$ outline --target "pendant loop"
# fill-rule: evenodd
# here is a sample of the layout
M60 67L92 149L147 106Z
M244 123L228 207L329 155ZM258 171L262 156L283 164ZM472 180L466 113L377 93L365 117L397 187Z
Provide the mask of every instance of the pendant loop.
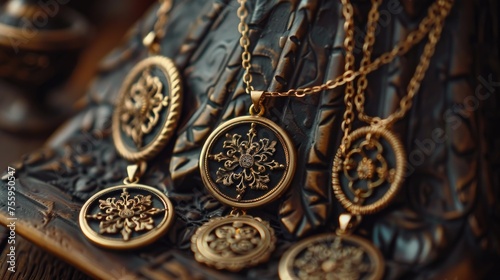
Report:
M127 184L133 183L137 183L142 175L144 174L147 167L147 166L146 162L142 161L135 164L129 165L127 167L127 178L125 178L124 183Z
M263 103L264 91L260 91L252 90L250 93L252 104L250 107L250 111L249 109L251 115L257 115L261 116L264 114L265 110L264 106L261 104Z
M160 51L160 44L159 39L155 32L153 31L151 31L144 37L142 42L144 46L148 48L149 52L152 54L158 54Z

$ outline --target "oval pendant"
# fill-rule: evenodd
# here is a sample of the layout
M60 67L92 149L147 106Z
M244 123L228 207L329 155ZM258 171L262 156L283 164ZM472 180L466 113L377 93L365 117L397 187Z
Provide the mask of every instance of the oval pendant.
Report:
M332 234L323 234L305 239L297 243L287 250L280 260L279 267L279 273L280 279L368 279L373 280L382 278L384 273L384 262L380 251L367 241L361 238L353 236L339 236Z
M80 212L79 219L80 226L85 236L96 244L107 248L118 249L131 249L147 245L155 241L165 233L173 222L174 214L174 209L169 199L161 192L151 187L138 184L129 184L112 187L102 190L91 197L83 206Z
M200 227L191 238L191 248L195 255L197 261L219 269L224 269L236 272L244 268L250 267L268 260L275 246L276 239L273 230L268 223L252 216L243 215L241 216L229 216L214 218Z
M219 126L208 138L202 150L200 158L200 170L203 183L213 196L224 204L241 209L261 206L272 201L280 196L290 184L294 174L296 163L296 156L294 147L286 132L273 122L266 118L258 116L246 116L235 118Z
M344 208L354 214L369 214L377 212L389 204L395 196L402 184L406 160L405 151L399 139L390 131L384 128L380 127L369 126L360 128L352 132L348 137L350 145L345 148L345 152L340 148L337 153L333 162L332 179L332 183L335 195Z
M118 152L121 156L130 161L146 161L155 156L168 142L175 130L181 114L182 104L182 94L181 83L177 69L169 58L161 56L152 56L141 61L133 67L126 77L120 90L112 121L113 139Z

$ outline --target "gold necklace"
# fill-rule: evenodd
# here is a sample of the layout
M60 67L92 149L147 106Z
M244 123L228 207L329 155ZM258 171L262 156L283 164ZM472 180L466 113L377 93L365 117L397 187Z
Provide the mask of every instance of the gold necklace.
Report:
M249 30L245 20L249 13L245 7L246 0L238 0L240 6L237 11L240 22L237 28L241 35L240 44L243 50L242 55L243 80L247 94L251 96L250 116L238 117L222 124L209 136L202 150L200 158L200 171L203 182L208 191L221 202L234 208L228 216L212 219L197 230L193 236L191 248L195 255L196 260L213 267L235 271L266 261L274 248L275 239L274 232L266 221L246 215L246 210L264 205L278 198L290 184L295 170L296 153L292 142L283 129L265 117L264 99L271 97L301 97L337 87L353 81L361 73L366 74L391 61L397 56L406 53L411 45L420 41L430 29L433 19L419 30L398 44L394 49L362 67L356 72L349 68L343 75L321 85L308 88L294 89L282 92L257 91L252 88L251 64L250 41L247 34ZM351 38L350 43L355 44Z
M354 94L354 83L350 80L346 85L346 93L345 97L346 109L342 126L344 136L333 163L332 176L332 184L335 196L348 212L339 216L339 228L335 234L324 234L308 238L296 244L285 253L280 261L279 274L281 279L331 278L336 277L342 279L381 279L384 274L384 261L380 252L366 239L350 235L360 223L363 215L378 212L391 202L402 183L404 166L406 157L400 141L389 129L390 125L404 116L411 106L411 100L418 91L442 31L443 23L453 5L453 0L438 0L429 8L427 17L421 22L419 29L423 30L425 26L432 25L420 62L408 86L408 95L403 97L398 110L385 119L367 116L364 112L364 92L367 86L366 74L363 69L370 64L370 59L378 16L378 10L381 0L372 0L364 46L356 94ZM346 55L346 71L352 71L354 66L353 45L354 33L349 31L353 26L353 7L349 0L342 0L344 15L346 19L345 27L347 36L345 41ZM355 103L359 119L371 125L351 132L351 126L354 119L353 103ZM388 160L387 147L393 152L395 158ZM384 187L386 192L380 192ZM406 45L407 50L412 46Z
M140 247L153 242L164 234L173 222L174 210L170 201L163 193L152 187L138 184L140 177L145 173L147 160L152 159L168 142L174 132L180 116L182 105L182 90L178 71L170 59L160 55L161 47L160 40L164 37L168 14L171 8L172 1L161 0L153 30L142 40L150 55L135 65L124 79L112 119L112 133L115 146L121 157L136 163L127 167L127 178L123 179L124 184L107 188L93 195L82 207L79 217L79 223L84 235L97 245L114 249L130 249Z

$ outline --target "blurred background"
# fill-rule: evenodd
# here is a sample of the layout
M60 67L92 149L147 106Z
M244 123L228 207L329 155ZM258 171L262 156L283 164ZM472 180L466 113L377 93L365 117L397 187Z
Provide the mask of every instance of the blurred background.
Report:
M149 0L31 0L0 0L0 19L0 170L4 170L8 164L17 160L23 155L40 147L56 128L76 112L76 103L84 94L102 58L120 43L127 31L146 11L155 1Z

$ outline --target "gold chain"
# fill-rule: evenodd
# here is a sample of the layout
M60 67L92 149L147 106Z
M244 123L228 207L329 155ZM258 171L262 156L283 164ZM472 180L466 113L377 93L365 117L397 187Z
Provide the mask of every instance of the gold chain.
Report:
M252 76L250 72L251 64L251 54L249 50L250 42L248 35L249 28L246 22L246 18L248 15L248 11L245 6L247 0L238 0L240 6L237 11L237 14L240 20L238 26L238 30L241 35L239 43L243 50L241 55L242 61L242 66L245 70L243 77L243 81L246 85L245 90L248 95L254 90L251 84L252 80Z
M159 54L161 47L160 41L164 37L165 33L165 26L167 23L169 13L172 7L172 0L159 0L160 4L157 13L157 19L153 27L153 30L147 34L147 35L143 40L144 45L149 48L150 53L155 54Z
M304 96L318 93L322 91L334 89L338 87L353 81L362 74L365 75L392 61L398 56L406 54L411 47L421 41L434 25L438 17L442 12L444 8L451 6L451 0L439 0L433 3L429 9L428 17L424 18L417 29L411 32L390 51L384 53L371 62L361 66L358 71L351 70L346 70L343 74L334 79L328 81L321 85L297 89L290 89L283 92L267 91L263 92L263 97L304 97ZM241 35L240 41L240 45L243 49L242 56L242 65L245 70L243 81L246 86L246 92L249 93L254 89L251 85L252 77L250 72L251 64L251 54L249 50L250 41L248 35L249 28L246 22L246 17L248 16L248 12L245 6L247 0L238 0L240 6L237 11L240 21L238 28ZM344 28L346 31L346 37L344 41L344 46L348 45L354 47L354 38L349 35L354 35L354 25L347 22L352 19L354 12L353 8L346 8L346 1L342 0L343 6L343 13L346 17L346 21ZM346 64L348 59L346 56Z

